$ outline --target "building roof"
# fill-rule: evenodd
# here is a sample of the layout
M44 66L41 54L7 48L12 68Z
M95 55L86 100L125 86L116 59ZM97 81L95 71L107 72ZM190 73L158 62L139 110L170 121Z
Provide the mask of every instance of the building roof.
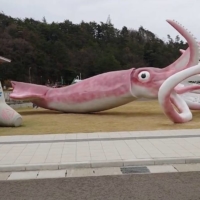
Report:
M4 57L0 56L0 63L9 62L11 62L11 60Z

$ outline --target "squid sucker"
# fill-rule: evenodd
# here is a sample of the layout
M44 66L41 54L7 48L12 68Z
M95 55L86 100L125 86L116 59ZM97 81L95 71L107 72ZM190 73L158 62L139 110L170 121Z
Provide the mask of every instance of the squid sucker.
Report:
M198 90L200 89L199 84L188 84L188 80L193 78L200 73L200 66L199 62L200 58L200 45L190 32L177 22L173 20L167 20L167 22L181 34L186 40L188 44L188 48L185 50L180 50L182 54L180 56L176 61L162 69L153 67L144 67L136 69L134 68L126 70L114 71L97 75L83 80L75 84L59 88L51 88L46 86L27 83L22 82L12 81L13 91L10 95L10 98L17 100L24 100L32 102L38 106L47 109L70 113L89 113L102 111L114 108L123 105L140 98L158 99L158 101L165 115L174 123L182 123L190 121L193 118L190 109L200 110L200 103L193 100L199 96Z

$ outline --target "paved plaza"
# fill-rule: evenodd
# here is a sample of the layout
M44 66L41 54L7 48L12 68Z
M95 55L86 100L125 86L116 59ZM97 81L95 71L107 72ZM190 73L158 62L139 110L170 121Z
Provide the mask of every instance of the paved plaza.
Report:
M13 171L52 170L60 169L75 168L113 167L132 166L173 164L196 163L200 163L200 130L196 129L197 130L174 130L142 131L125 132L103 133L94 133L60 134L38 135L12 136L0 136L0 172Z

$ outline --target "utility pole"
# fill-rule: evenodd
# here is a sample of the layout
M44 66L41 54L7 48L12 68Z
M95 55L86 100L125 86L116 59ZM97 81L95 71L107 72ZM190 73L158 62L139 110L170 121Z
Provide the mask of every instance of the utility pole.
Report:
M111 25L111 21L110 14L107 19L106 24Z
M30 66L29 69L29 81L31 84L31 70L30 72L31 68Z

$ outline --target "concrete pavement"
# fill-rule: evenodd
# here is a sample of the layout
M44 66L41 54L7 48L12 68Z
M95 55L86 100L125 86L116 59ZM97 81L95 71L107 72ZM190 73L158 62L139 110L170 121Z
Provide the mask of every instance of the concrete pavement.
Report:
M53 170L75 168L115 167L132 166L147 166L152 165L175 164L196 163L200 163L200 129L194 130L171 130L120 132L106 133L95 133L59 134L41 135L9 136L0 136L0 171L2 172L44 170Z

